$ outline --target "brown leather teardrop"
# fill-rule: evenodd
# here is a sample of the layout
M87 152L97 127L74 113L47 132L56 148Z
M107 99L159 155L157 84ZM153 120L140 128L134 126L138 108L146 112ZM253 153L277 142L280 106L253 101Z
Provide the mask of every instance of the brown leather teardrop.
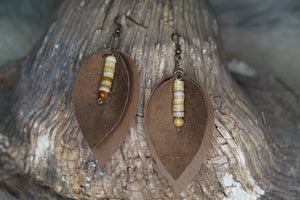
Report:
M129 56L122 52L116 51L102 50L102 51L95 53L86 60L80 69L76 78L74 86L74 101L78 122L86 140L93 152L100 165L104 164L109 160L111 156L121 144L125 137L135 116L137 106L139 97L140 83L136 67L134 63ZM108 95L107 99L100 105L98 103L98 91L102 77L106 56L113 55L116 57L116 69L112 85L111 91Z
M173 123L172 106L173 102L173 82L175 78L174 76L169 76L161 81L152 92L145 109L145 128L148 144L152 154L160 170L168 180L170 185L174 188L175 192L180 192L190 183L200 167L200 166L209 150L210 139L213 128L213 110L208 95L200 85L191 79L183 76L185 91L185 111L184 124L180 132L177 132L177 128Z

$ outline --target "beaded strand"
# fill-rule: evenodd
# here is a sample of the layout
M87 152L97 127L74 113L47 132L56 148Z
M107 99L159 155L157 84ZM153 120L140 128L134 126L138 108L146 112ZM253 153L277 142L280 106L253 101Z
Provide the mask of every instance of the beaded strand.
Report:
M181 80L181 78L177 78L174 80L173 91L174 95L173 102L173 110L174 124L178 129L179 132L181 130L179 129L183 126L184 122L184 85L184 81Z
M107 57L106 57L103 76L99 89L98 96L98 103L100 104L108 97L108 93L110 93L111 88L113 79L114 77L116 60L115 56L111 55Z

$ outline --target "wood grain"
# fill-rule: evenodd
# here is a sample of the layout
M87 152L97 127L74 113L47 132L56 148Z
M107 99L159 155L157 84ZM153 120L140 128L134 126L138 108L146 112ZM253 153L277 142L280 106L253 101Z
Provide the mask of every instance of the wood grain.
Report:
M124 199L232 199L242 197L257 199L263 196L275 199L296 199L299 195L299 158L290 157L281 153L273 139L269 135L269 131L260 114L228 73L219 38L217 22L211 10L205 1L187 0L158 1L146 0L142 1L134 0L108 1L65 1L61 6L54 21L34 55L27 57L22 67L21 75L14 93L16 99L4 129L1 133L0 155L4 168L27 175L54 190L61 195L76 198L94 199L99 198ZM193 78L205 88L211 99L215 113L215 127L209 157L199 168L199 173L185 190L178 196L171 190L152 158L148 148L143 127L144 105L152 90L161 78L171 73L174 68L174 45L170 37L173 32L181 32L182 57L183 69L189 77ZM141 96L136 118L124 142L105 167L99 166L84 139L76 119L72 93L74 81L82 61L95 52L108 46L114 29L113 19L118 15L123 16L121 20L123 26L119 42L118 49L130 55L136 63L141 79Z

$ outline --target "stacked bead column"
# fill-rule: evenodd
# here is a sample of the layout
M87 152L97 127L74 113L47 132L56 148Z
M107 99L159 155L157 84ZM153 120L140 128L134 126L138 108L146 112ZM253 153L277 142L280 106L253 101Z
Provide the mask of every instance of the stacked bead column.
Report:
M173 110L174 124L177 128L179 132L181 130L179 129L183 126L184 122L184 83L181 79L182 78L176 78L174 81L173 91L174 95L173 102Z
M105 63L103 77L99 88L98 99L99 97L98 102L100 104L108 97L108 93L109 93L111 89L112 83L114 77L116 60L115 56L111 56L113 55L106 57Z

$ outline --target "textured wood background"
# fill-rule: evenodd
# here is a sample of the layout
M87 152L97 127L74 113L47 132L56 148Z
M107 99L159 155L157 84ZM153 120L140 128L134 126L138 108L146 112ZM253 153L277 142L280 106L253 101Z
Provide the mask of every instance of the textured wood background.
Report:
M219 39L217 22L206 2L190 0L154 1L125 0L121 1L66 1L61 5L56 18L36 51L27 57L22 66L20 78L14 91L14 105L0 134L1 138L0 150L1 156L1 163L5 169L27 175L44 186L48 186L61 195L76 198L145 199L227 199L256 199L262 197L296 199L299 195L299 157L296 153L299 149L299 143L294 142L289 148L275 144L266 125L266 120L246 95L233 80L227 70ZM145 139L143 124L144 105L152 90L161 78L171 73L174 68L174 45L170 37L173 32L181 32L182 56L183 68L187 75L198 81L209 93L215 112L215 129L208 159L199 168L199 173L180 196L175 195L153 161ZM118 15L123 16L121 21L123 26L118 49L130 55L136 62L141 79L141 95L136 117L124 142L104 168L99 167L84 139L76 119L73 101L73 84L80 65L91 54L107 46L114 28L113 20ZM287 117L295 120L299 119L299 99L293 93L283 89L289 98L285 99L272 93L268 96L273 105L284 105L280 112L293 111ZM249 94L262 95L260 85L253 88L250 81ZM285 144L292 141L287 139ZM292 129L290 135L294 133Z

